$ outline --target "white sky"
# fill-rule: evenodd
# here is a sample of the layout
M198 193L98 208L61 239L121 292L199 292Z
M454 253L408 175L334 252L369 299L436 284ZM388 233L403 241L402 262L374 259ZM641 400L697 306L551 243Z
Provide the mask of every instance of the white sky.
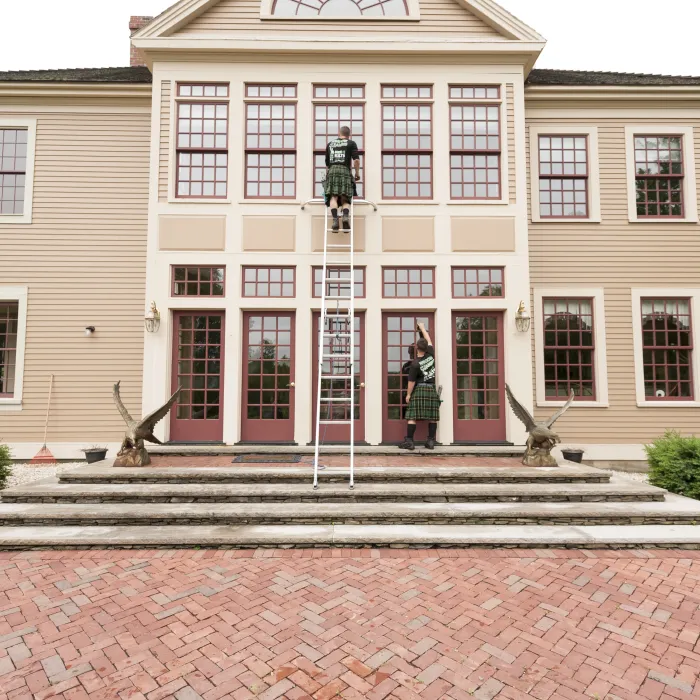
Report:
M548 45L538 63L538 67L547 68L603 70L691 75L700 75L700 53L697 49L697 32L700 25L700 0L587 0L576 2L569 0L500 0L500 4L548 39ZM3 6L0 46L0 70L123 66L129 63L128 21L130 15L156 15L169 6L169 0L26 0L22 2L1 1Z

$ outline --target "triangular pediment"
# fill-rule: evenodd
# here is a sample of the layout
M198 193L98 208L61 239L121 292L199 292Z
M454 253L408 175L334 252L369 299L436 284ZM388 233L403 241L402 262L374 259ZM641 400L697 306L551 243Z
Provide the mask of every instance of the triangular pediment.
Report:
M410 19L417 20L411 24L404 18L393 21L388 18L359 17L349 28L347 18L340 25L334 17L323 25L332 26L335 21L340 31L351 29L361 30L363 25L380 24L393 31L399 26L412 27L412 32L438 33L449 32L452 36L459 35L469 38L531 42L544 42L543 38L532 29L520 21L491 0L408 0L411 10ZM265 28L266 7L271 7L272 0L180 0L133 36L137 39L149 39L201 34L210 36L214 32L245 30ZM275 18L273 24L267 26L287 29L300 28L315 23L303 17L290 17L286 19Z

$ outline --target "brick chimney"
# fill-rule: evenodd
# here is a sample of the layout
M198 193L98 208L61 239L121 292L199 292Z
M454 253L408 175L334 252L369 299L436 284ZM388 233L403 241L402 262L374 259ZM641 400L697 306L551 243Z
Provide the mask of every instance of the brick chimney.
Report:
M148 16L131 16L129 24L130 36L148 24L154 17ZM137 49L131 43L130 58L130 66L145 66L146 64L145 58L141 51Z

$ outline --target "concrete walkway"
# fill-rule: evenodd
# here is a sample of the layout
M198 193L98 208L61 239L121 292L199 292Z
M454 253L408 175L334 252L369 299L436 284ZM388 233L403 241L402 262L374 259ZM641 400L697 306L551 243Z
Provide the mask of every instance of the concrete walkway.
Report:
M632 700L700 697L700 551L455 550L254 550L215 551L153 550L108 551L0 552L0 700L96 700L299 699L477 700L535 698L542 700L597 698Z

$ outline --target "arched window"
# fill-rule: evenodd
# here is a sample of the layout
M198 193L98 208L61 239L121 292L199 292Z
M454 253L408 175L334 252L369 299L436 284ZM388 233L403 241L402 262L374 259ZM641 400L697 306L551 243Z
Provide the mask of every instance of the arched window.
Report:
M409 13L406 0L274 0L272 10L272 16L319 16L331 18L335 17L388 16L406 17Z

